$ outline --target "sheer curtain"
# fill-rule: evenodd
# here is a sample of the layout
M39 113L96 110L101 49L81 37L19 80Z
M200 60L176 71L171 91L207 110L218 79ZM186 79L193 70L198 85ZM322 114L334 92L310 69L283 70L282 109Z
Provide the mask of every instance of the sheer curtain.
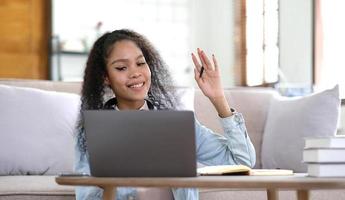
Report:
M315 81L316 89L319 90L332 87L336 84L339 84L340 88L340 94L341 98L345 98L345 61L344 56L345 54L343 49L345 46L345 28L342 24L344 23L345 15L344 8L345 10L345 1L341 0L316 0L315 11L316 22L315 26L316 34L315 41L316 45L315 54Z

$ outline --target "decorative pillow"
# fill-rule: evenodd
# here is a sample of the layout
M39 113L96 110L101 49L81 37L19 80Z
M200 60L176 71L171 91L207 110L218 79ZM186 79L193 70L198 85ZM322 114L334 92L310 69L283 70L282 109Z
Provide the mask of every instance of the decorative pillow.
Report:
M57 174L61 172L71 172L73 169L73 158L74 154L73 147L73 135L79 111L80 101L80 97L75 94L47 91L30 88L21 88L17 87L0 85L0 175L20 175Z
M274 168L291 169L297 172L307 172L306 164L302 164L302 156L304 145L304 138L314 136L333 136L336 132L340 105L339 92L338 85L332 89L318 93L303 97L293 98L277 96L273 97L269 111L264 134L262 148L262 168Z

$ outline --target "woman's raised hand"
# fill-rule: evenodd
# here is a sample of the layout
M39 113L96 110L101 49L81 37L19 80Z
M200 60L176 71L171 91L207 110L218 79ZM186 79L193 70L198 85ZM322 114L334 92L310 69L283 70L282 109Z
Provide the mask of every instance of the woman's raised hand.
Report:
M192 59L195 66L194 70L195 78L196 81L199 87L202 91L204 95L208 97L210 100L219 98L224 96L223 87L222 89L220 74L220 70L218 66L217 61L214 55L212 55L212 63L210 60L207 56L204 51L198 48L197 51L198 59L193 52L192 55Z
M204 51L198 48L197 50L198 58L192 52L192 59L195 66L194 71L195 75L195 79L199 87L202 91L204 95L208 97L216 109L219 116L223 118L228 117L232 115L232 113L225 97L221 82L220 74L220 70L218 66L217 61L214 55L212 55L212 63L204 52Z

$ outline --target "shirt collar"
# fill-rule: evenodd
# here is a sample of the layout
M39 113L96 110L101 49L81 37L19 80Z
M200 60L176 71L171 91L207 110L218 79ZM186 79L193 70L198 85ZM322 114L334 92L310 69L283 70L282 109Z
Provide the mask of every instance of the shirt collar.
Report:
M142 107L137 110L149 110L146 99ZM115 110L120 111L120 110L117 106L116 104L115 106Z

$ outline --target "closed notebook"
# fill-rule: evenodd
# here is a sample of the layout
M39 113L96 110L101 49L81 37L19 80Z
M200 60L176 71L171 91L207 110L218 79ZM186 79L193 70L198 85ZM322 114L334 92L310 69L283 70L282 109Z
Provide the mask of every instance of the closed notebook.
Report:
M343 136L337 136L333 137L321 137L305 138L305 149L312 148L345 148L345 137Z
M218 165L216 166L208 166L200 168L199 167L197 171L199 175L244 175L261 176L265 176L284 175L293 175L293 171L292 170L274 169L252 169L246 166L242 165Z
M320 177L345 177L345 163L339 164L324 164L314 163L312 164L308 164L308 174L309 176Z
M345 148L324 148L320 149L304 149L303 156L303 161L307 163L336 163L345 162Z

